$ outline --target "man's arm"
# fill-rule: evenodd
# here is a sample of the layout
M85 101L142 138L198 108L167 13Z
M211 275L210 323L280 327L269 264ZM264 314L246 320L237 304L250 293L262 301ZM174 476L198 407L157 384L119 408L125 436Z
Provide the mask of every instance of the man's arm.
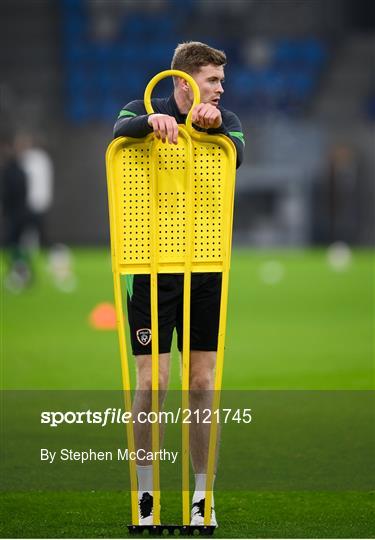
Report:
M192 115L192 122L206 130L208 134L223 134L227 136L232 140L236 147L237 153L237 158L236 169L240 166L243 160L244 149L245 143L241 123L237 116L232 112L222 109L222 110L208 103L201 103L194 108Z
M235 145L237 152L237 159L236 168L239 168L243 160L245 143L244 136L241 123L238 117L234 113L224 110L226 111L222 111L222 122L220 127L216 129L209 129L207 133L214 134L223 134L229 137Z
M133 101L126 105L120 112L114 127L114 138L124 136L138 138L144 137L153 131L152 127L148 123L149 116L145 110L143 101L137 100L138 101Z
M114 138L124 136L139 138L144 137L153 131L157 138L163 139L163 143L167 139L169 143L177 144L178 128L177 123L174 117L168 115L155 113L151 114L147 114L145 110L143 101L138 100L129 103L121 110L114 127ZM238 118L234 113L225 110L221 111L212 105L204 104L199 104L193 112L192 120L205 129L210 134L224 134L230 138L236 146L237 154L237 159L236 168L240 166L243 160L244 149L245 143L241 124ZM218 127L210 128L209 125Z
M156 137L165 142L167 138L169 143L177 144L178 130L178 126L174 117L164 114L153 113L147 115L142 101L133 101L124 107L121 111L114 127L114 138L121 136L125 136L137 138L142 138L154 131Z

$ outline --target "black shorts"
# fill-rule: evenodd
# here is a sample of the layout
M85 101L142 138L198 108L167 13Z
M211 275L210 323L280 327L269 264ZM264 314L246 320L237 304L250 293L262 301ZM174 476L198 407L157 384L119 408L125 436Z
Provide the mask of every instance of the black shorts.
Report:
M216 351L217 347L220 309L221 287L221 273L193 273L191 283L190 350ZM178 349L182 352L183 334L183 274L158 274L158 308L159 354L170 352L173 332L176 328L178 339ZM128 293L127 297L128 311L132 349L134 355L151 354L151 317L150 294L150 275L127 276Z

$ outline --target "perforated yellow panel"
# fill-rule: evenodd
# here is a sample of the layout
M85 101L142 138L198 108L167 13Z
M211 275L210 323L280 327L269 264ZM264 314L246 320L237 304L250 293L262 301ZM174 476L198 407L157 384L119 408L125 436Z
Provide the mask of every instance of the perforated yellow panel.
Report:
M158 179L157 186L158 208L158 248L159 252L158 257L160 263L166 263L170 262L183 263L186 247L186 231L187 187L189 171L187 161L188 151L187 142L180 137L178 146L167 144L157 144L156 148L157 164L157 173Z
M221 261L224 249L223 244L223 219L225 178L224 176L226 169L223 163L226 156L223 148L216 144L204 143L194 144L194 244L193 261Z
M157 250L158 272L182 272L186 255L189 197L191 197L191 206L193 227L192 240L192 271L208 271L207 264L212 271L220 271L221 265L230 233L234 183L233 163L234 153L231 141L225 137L198 133L189 135L183 126L179 126L180 132L177 145L163 143L150 135L143 140L126 138L117 139L112 143L108 152L108 179L110 191L111 235L112 245L116 263L124 273L148 273L153 248ZM157 245L152 246L151 229L153 207L157 214ZM152 181L155 187L156 207L151 199ZM191 193L189 189L189 178L191 178ZM189 152L193 155L189 161Z
M117 225L121 234L119 241L118 260L120 264L148 263L150 259L150 179L151 175L150 152L150 147L139 142L129 145L123 145L120 152L121 158L122 174L116 180L115 190L116 196L115 204L118 210L117 219Z

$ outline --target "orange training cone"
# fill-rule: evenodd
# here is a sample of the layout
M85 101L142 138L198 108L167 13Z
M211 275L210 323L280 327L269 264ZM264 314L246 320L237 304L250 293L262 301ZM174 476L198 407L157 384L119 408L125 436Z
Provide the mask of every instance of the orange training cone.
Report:
M98 330L116 330L116 314L115 307L110 303L99 303L91 312L89 318L90 325L94 328Z

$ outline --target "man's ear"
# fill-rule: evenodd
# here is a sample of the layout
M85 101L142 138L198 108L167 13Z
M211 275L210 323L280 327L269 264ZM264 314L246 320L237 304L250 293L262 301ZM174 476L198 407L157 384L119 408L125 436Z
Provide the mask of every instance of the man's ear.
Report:
M180 84L181 89L185 92L188 92L190 87L188 83L183 77L179 78Z

